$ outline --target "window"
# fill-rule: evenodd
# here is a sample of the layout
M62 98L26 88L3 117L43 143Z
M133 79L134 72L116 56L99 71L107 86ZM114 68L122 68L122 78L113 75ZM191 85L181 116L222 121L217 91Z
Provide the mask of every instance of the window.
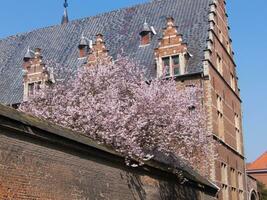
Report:
M243 190L243 183L244 185L243 180L243 176L241 172L238 172L238 188L241 190Z
M236 135L237 151L240 153L242 153L242 136L240 130L240 119L238 114L236 112L235 115L234 119L235 125L235 131Z
M223 42L223 35L221 30L219 30L219 39L222 44Z
M37 91L41 89L41 82L37 82L36 84L35 82L35 90L37 90Z
M234 91L236 90L235 83L235 78L233 74L231 73L230 83L231 87Z
M28 96L30 96L34 95L34 83L30 83L28 86Z
M222 99L218 94L217 97L217 110L222 113L223 113L223 106Z
M231 197L232 200L237 200L237 197L236 188L233 188L232 186L231 191L231 195L232 199Z
M41 82L39 81L40 82L30 83L28 85L28 97L33 96L36 92L37 91L41 88Z
M230 45L228 41L227 42L227 51L230 55Z
M171 56L162 58L163 68L163 75L166 76L171 76L180 75L181 73L180 60L180 56L178 55L173 55L175 56Z
M222 189L221 188L223 198L221 198L226 200L230 198L229 197L228 186L223 184Z
M240 131L236 128L235 131L236 129L236 138L237 148L237 152L241 153L242 155L242 139Z
M223 75L223 70L222 61L221 57L217 54L217 69L220 74Z
M174 71L174 75L179 75L180 73L180 65L179 56L177 55L178 56L173 56L172 59L172 64Z
M239 192L239 200L244 200L244 193L241 189Z
M218 136L222 139L224 139L224 124L223 119L224 121L223 116L223 106L222 99L218 94L217 97L217 113L218 117L217 115L218 119L217 121L218 125Z
M145 32L141 34L141 45L146 45L150 43L150 32Z
M219 136L223 141L224 139L224 126L223 117L222 113L218 112L218 132Z
M236 188L237 187L236 174L235 169L233 168L230 169L231 179L231 183L232 187Z
M162 59L163 63L163 67L164 75L166 76L170 76L170 57L166 57Z
M222 184L227 185L228 185L228 178L227 165L225 163L221 163L221 180Z
M239 131L240 127L240 121L239 116L236 112L235 115L235 126Z
M226 164L222 162L221 165L221 178L222 188L221 188L223 199L228 199L229 195L228 186L228 169Z

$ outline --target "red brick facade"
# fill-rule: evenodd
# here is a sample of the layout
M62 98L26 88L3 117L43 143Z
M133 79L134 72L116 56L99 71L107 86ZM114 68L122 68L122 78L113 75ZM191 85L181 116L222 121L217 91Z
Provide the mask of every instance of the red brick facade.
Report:
M205 104L207 112L207 122L209 130L213 133L214 140L219 144L217 149L218 157L214 165L212 172L211 177L221 189L218 198L226 200L239 200L246 199L247 192L246 189L246 182L243 141L242 124L241 99L240 99L236 73L236 68L231 47L231 40L228 33L227 15L225 9L225 1L220 0L210 5L210 13L209 17L210 23L209 38L207 42L208 48L205 53L204 68L204 77L198 77L205 91ZM177 31L172 18L168 18L167 27L163 32L163 35L155 52L157 67L157 72L158 76L169 76L182 75L186 74L186 67L187 61L191 57L185 57L187 50L186 44L182 43L182 36ZM175 55L180 55L179 64L179 74L175 74L172 60ZM188 80L177 85L188 84ZM171 57L166 60L163 59Z
M227 15L225 9L225 0L219 0L210 6L210 29L209 34L208 49L205 54L205 75L207 76L207 80L205 84L208 91L207 105L208 109L209 119L208 123L214 135L214 138L220 145L218 149L218 158L215 164L215 182L221 187L221 191L219 195L219 199L239 200L246 199L246 181L244 155L243 138L242 127L241 100L239 95L239 91L237 83L236 70L236 66L233 59L233 55L231 47L231 40L229 36L228 29Z
M187 184L180 184L177 178L177 170L171 166L163 164L160 160L151 160L143 165L136 168L126 166L124 157L110 148L103 145L98 144L82 134L75 133L63 128L35 118L26 115L13 109L0 105L0 200L7 200L95 200L160 200L164 199L169 200L214 200L217 190L217 188L192 171L188 172L185 168L182 172L187 179Z
M217 151L219 156L213 166L211 178L221 189L218 196L220 200L241 200L246 199L247 192L246 189L246 181L244 155L242 124L241 99L239 93L236 71L236 66L233 57L231 42L229 35L227 17L224 0L217 0L210 4L208 40L203 62L204 70L203 74L200 73L198 77L191 77L188 75L185 82L177 82L178 88L187 84L198 83L204 88L205 94L204 105L206 106L207 118L207 123L209 131L213 133L213 138L219 145ZM159 42L158 46L155 50L155 60L157 68L157 77L168 76L187 76L186 69L187 63L191 56L187 49L187 44L183 43L183 37L178 32L174 21L171 17L167 19L167 26L163 31L163 35ZM87 45L79 46L79 57L87 57L87 62L89 66L94 63L98 57L104 57L108 58L108 52L104 40L103 35L98 34L95 43L90 47ZM149 43L151 38L147 35L141 35L141 46ZM183 78L179 78L176 80L184 80Z

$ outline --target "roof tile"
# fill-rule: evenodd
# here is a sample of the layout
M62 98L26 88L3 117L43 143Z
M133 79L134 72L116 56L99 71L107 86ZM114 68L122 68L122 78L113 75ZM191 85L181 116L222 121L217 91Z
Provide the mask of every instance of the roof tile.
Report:
M44 59L53 61L69 68L76 68L79 63L77 49L82 33L89 39L94 39L97 33L103 33L106 43L111 55L114 56L123 52L130 57L138 60L146 69L148 76L152 77L156 74L155 70L154 51L158 44L158 40L162 31L166 24L166 17L171 16L175 19L175 23L178 27L178 32L182 34L184 42L188 43L188 50L193 56L188 65L187 69L188 73L202 72L202 61L204 58L204 51L206 48L206 41L208 37L209 24L208 20L209 4L211 0L154 0L154 1L128 8L122 9L92 17L72 21L67 24L49 27L36 30L26 33L9 37L0 41L0 102L6 104L12 104L21 102L23 95L23 78L22 66L23 58L27 50L28 46L41 48ZM139 47L139 33L143 26L145 18L149 25L153 26L158 34L153 39L151 45L144 47Z
M265 152L265 153L261 155L258 159L253 162L248 164L247 166L248 170L267 170L267 152Z

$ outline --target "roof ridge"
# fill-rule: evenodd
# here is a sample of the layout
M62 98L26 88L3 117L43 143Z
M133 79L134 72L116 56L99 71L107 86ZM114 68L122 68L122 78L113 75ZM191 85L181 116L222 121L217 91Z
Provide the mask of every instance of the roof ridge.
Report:
M267 151L266 151L260 155L253 163L257 161L258 160L259 160L263 157L267 155Z
M97 33L101 33L105 35L106 44L110 51L110 56L115 56L121 53L137 60L141 66L145 66L146 74L148 78L156 77L156 72L154 60L154 50L158 44L158 38L162 35L162 30L166 25L166 17L171 16L175 17L175 23L178 27L179 33L183 34L183 40L188 43L188 48L194 57L188 62L187 73L192 74L202 72L203 68L204 51L207 47L207 41L209 25L208 17L210 0L154 0L148 2L101 13L97 15L74 20L65 25L58 24L51 26L36 29L4 38L0 42L0 49L4 50L0 52L0 92L6 95L0 95L0 102L7 104L15 104L21 102L23 93L22 76L22 72L21 67L23 63L22 59L26 52L28 46L41 48L44 59L51 60L69 68L73 71L84 63L78 58L77 48L83 31L92 40ZM140 41L139 32L143 25L145 17L147 22L155 27L158 33L151 42L151 44L141 49L139 43Z
M266 151L260 155L257 159L249 164L249 168L252 169L253 169L253 166L256 165L258 164L256 163L260 163L261 165L260 161L264 158L266 157L267 159L267 151Z

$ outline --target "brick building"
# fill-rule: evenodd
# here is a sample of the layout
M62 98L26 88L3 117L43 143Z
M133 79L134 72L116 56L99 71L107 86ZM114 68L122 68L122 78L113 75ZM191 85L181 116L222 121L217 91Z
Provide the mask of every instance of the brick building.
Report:
M136 168L126 166L124 157L111 149L94 141L83 135L27 115L19 112L12 108L0 105L0 199L3 200L64 200L106 199L117 200L159 200L163 199L196 200L214 200L218 189L214 184L202 177L189 167L181 164L178 158L164 156L159 153L151 160L144 163L144 165ZM184 182L181 178L182 176L188 180ZM133 159L131 163L137 163Z
M259 181L263 183L266 187L267 189L267 152L265 152L257 159L254 162L247 164L247 173L258 180Z
M221 188L218 198L226 200L247 199L242 125L241 102L238 85L238 81L229 32L225 0L156 0L151 2L79 20L69 21L67 17L66 3L62 24L32 31L24 34L9 37L0 41L0 95L0 102L9 105L16 105L25 100L44 84L54 82L53 72L57 66L48 66L51 60L67 69L71 70L93 61L98 56L110 56L115 59L118 54L126 55L138 61L146 68L147 77L175 77L179 86L198 84L204 88L205 94L204 104L207 112L207 122L209 130L214 134L212 139L219 143L218 152L218 160L214 163L210 178Z

